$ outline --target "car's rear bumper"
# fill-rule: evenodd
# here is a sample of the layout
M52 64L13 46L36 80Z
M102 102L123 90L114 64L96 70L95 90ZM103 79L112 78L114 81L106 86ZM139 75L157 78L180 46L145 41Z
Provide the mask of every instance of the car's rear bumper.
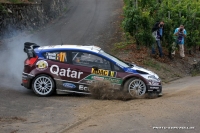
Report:
M22 81L21 85L28 89L31 89L31 82L34 77L33 75L29 74L23 72L22 75Z
M162 91L162 86L160 84L159 86L147 85L147 92L152 92L161 93Z

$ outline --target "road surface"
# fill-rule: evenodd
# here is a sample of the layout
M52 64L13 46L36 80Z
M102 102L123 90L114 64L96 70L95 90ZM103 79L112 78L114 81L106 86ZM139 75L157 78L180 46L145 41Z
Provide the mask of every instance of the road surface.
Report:
M154 99L137 99L125 102L121 101L93 101L88 105L83 105L78 109L81 110L80 115L89 118L82 123L76 125L75 127L66 129L65 132L82 133L94 132L99 133L107 132L126 133L166 133L170 132L175 133L200 133L200 127L199 123L200 119L199 113L200 109L199 99L200 101L200 76L196 77L186 77L182 79L177 80L165 85L163 89L164 94L162 97ZM88 113L90 112L89 116Z
M99 133L103 132L129 133L160 132L165 133L169 132L180 133L187 133L191 132L196 133L200 133L199 124L200 117L199 115L200 107L199 103L200 99L199 95L200 77L187 77L173 82L169 84L164 85L163 91L164 93L163 97L152 99L136 99L124 102L125 101L111 100L96 100L89 97L82 96L64 95L48 97L47 98L35 96L32 90L27 90L19 85L21 82L21 74L23 65L23 61L26 56L22 51L24 42L29 41L37 43L40 45L52 45L64 43L71 44L92 44L100 46L106 49L112 38L114 38L115 30L115 23L120 15L123 5L123 0L70 0L68 10L63 16L49 24L41 30L31 35L20 35L7 43L5 50L0 52L0 62L1 60L0 72L1 76L0 81L0 133L7 133L66 133L70 132L79 133L94 132ZM189 130L183 129L153 129L153 127L186 127L193 128Z
M66 44L89 45L96 45L106 49L111 40L116 37L114 35L116 31L116 22L121 14L123 4L123 0L69 0L68 10L60 17L49 24L44 28L39 31L36 31L31 35L23 33L11 39L7 40L3 46L1 46L0 61L1 62L0 71L0 132L3 133L17 132L22 133L51 133L58 132L70 125L79 121L76 114L78 112L77 107L83 104L87 104L91 99L87 97L79 96L56 96L45 98L35 96L31 90L27 90L20 86L21 82L21 75L23 67L23 62L27 55L23 51L23 43L27 41L36 43L39 45L55 45L63 43Z

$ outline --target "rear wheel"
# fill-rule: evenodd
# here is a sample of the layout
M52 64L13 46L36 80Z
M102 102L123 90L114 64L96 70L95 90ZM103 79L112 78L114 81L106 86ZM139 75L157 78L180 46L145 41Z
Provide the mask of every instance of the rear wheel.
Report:
M55 85L53 80L50 76L44 75L39 75L33 80L32 85L33 91L34 91L36 95L41 96L48 96L52 95L55 89Z
M132 78L128 80L127 80L124 85L124 91L128 92L132 97L140 97L144 96L144 93L145 95L147 89L146 86L146 85L141 79L137 78Z

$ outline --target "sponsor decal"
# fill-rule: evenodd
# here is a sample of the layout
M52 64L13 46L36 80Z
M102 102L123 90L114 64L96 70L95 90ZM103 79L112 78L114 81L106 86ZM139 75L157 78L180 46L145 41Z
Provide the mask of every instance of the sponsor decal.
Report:
M118 84L122 84L122 79L116 78L105 77L104 79L110 81L112 83Z
M46 58L49 59L56 60L62 62L64 62L66 59L66 52L57 52L55 53L46 53Z
M79 90L85 91L89 91L88 86L83 85L79 85Z
M71 78L75 78L80 79L80 78L83 73L84 72L79 72L69 69L71 68L64 69L60 69L59 66L55 65L52 65L50 68L50 72L55 75L60 76L65 76Z
M129 68L127 68L126 72L131 73L133 73L133 70Z
M55 53L46 53L46 57L47 59L51 59L56 60L56 58L57 54Z
M46 70L48 67L48 63L46 61L42 60L41 60L37 62L36 65L36 69L40 71Z
M97 69L97 70L93 68L92 69L91 73L94 74L95 74L103 76L107 76L116 77L116 72L114 71L105 70L101 69Z
M87 80L93 80L97 81L98 80L102 81L103 80L107 80L114 84L118 84L121 85L123 80L119 78L107 77L103 76L90 75L84 79Z
M91 84L95 82L95 80L85 80L87 84Z
M103 81L104 79L104 77L95 76L91 77L93 78L93 80Z
M63 83L63 86L67 88L76 88L76 85L75 85L71 83Z
M150 89L159 89L159 87L154 87L150 86Z

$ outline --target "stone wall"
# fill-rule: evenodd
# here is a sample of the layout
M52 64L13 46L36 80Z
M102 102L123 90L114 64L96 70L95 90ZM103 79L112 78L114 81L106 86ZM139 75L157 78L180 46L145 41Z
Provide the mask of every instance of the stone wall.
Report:
M0 10L0 38L11 36L21 31L38 29L39 27L43 26L53 19L54 19L62 13L67 9L67 6L68 0L37 0L32 3L10 4L12 3L1 3L0 7L4 9L5 10Z

